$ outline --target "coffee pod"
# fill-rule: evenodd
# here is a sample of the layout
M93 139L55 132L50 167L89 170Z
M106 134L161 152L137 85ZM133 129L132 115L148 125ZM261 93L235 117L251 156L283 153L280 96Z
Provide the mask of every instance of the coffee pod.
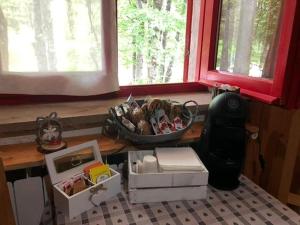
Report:
M143 162L143 173L157 173L157 158L155 156L151 155L146 155L145 157L144 155Z

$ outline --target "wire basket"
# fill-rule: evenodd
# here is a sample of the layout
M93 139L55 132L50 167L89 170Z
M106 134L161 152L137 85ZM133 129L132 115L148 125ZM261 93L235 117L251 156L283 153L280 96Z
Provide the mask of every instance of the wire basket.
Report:
M195 115L197 115L198 109L198 104L194 101L191 100L186 102L182 105L183 109L183 111L182 116L185 118L186 124L185 128L173 132L168 134L145 135L141 135L131 131L126 128L117 118L111 107L110 112L112 116L112 122L114 125L118 130L120 136L124 139L130 140L132 142L136 144L149 144L160 143L177 140L178 139L188 130L190 129L194 121ZM188 103L193 103L196 105L196 109L194 113L193 114L187 106Z

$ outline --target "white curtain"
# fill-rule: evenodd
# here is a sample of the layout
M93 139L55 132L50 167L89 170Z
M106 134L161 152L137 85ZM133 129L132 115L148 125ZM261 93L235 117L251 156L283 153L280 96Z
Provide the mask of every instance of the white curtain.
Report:
M20 94L43 95L64 95L83 96L103 94L119 90L117 68L117 40L116 5L116 0L102 0L102 14L101 12L102 20L102 38L101 43L102 54L101 71L89 72L39 72L29 73L1 72L0 77L0 94Z

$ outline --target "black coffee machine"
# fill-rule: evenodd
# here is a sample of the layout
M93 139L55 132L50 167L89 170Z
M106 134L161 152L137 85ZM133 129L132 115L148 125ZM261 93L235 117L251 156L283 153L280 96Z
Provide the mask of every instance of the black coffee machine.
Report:
M231 190L237 188L239 185L239 178L243 165L245 154L245 145L246 137L245 122L247 114L247 103L239 94L231 92L226 92L216 96L209 105L208 114L200 140L196 148L199 156L209 171L209 184L216 188L223 190Z

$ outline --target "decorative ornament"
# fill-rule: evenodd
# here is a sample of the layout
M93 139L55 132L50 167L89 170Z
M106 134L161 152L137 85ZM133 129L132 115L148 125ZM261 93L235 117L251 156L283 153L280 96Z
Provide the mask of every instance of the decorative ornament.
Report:
M66 142L62 141L62 126L60 122L56 112L52 112L49 116L43 117L39 117L36 119L37 129L37 137L36 141L38 145L38 150L44 153L47 153L57 151L65 148L66 146Z

